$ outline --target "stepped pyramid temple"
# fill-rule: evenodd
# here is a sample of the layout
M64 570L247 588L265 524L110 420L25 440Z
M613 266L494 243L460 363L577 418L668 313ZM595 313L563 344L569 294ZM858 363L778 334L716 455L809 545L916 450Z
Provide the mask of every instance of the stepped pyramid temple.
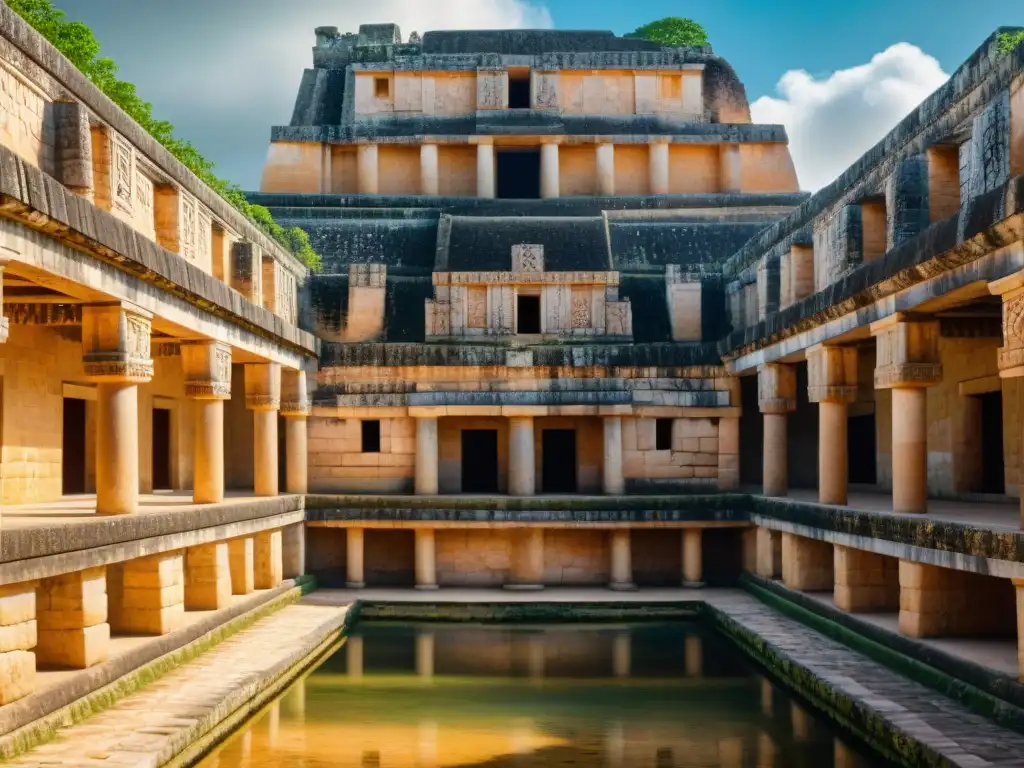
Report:
M526 603L569 587L612 603L668 594L703 606L751 650L788 633L756 621L826 626L946 680L978 741L1024 755L1024 643L1024 156L1024 45L1007 46L999 29L940 88L830 185L812 195L801 191L783 126L753 124L742 80L710 47L677 48L596 31L429 32L404 38L395 24L319 29L289 125L272 127L260 190L247 194L281 225L306 230L324 268L312 271L182 165L13 11L0 1L0 697L0 759L24 753L66 725L189 669L188 660L226 637L294 614L245 659L276 680L338 635L343 619L309 618L324 594L342 595L346 606L376 593L443 604L446 587ZM850 710L849 728L929 741L862 692L836 684L821 711ZM773 670L793 686L815 660L777 646ZM151 764L167 761L217 724L204 714L184 741ZM253 696L237 699L209 700L221 720ZM1004 712L999 728L969 709ZM362 642L350 644L349 665L362 665ZM688 643L687 670L701 668ZM88 738L101 739L103 713Z

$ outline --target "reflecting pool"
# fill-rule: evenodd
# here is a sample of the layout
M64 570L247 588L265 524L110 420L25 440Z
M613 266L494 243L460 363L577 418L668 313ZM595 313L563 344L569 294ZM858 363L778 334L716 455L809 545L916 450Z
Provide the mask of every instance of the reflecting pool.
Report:
M360 768L486 766L490 768L556 766L616 768L754 768L860 768L890 765L859 750L828 723L767 680L738 649L703 625L683 623L525 626L371 623L359 625L346 644L223 744L200 765L208 767L351 766Z

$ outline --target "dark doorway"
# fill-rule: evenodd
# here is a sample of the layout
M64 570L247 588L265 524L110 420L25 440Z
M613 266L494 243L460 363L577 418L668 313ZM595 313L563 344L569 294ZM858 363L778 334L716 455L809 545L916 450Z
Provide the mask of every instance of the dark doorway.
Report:
M508 73L508 107L511 109L529 109L531 106L531 97L530 92L531 88L530 69L510 69Z
M982 464L980 480L981 484L977 491L982 493L1005 494L1005 486L1002 419L1002 391L996 391L977 396L981 406L981 455Z
M462 492L467 493L498 493L498 430L462 430L461 435L462 459Z
M497 155L497 197L504 199L538 199L540 195L540 150L498 150Z
M540 319L541 309L539 296L517 295L517 333L522 334L537 334L541 333L541 323Z
M283 493L287 487L287 466L288 462L287 447L287 419L279 414L278 421L278 483L279 491Z
M548 429L542 431L542 491L546 493L575 493L577 489L576 464L576 431L569 429Z
M848 445L848 478L850 483L873 485L877 483L876 440L876 432L875 417L873 413L849 418L847 439Z
M167 409L154 408L152 412L152 459L153 463L152 470L153 490L168 490L172 488L171 475L171 411Z
M78 494L86 492L86 400L65 398L63 404L62 461L62 494Z

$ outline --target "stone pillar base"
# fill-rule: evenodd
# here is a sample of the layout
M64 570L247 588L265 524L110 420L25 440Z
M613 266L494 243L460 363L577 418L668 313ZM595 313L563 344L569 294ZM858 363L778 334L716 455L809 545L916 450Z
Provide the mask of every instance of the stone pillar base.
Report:
M833 570L834 566L833 544L788 533L782 533L782 576L784 584L791 589L802 591L832 591L834 586Z
M834 549L834 570L835 582L833 599L836 607L851 612L897 611L900 607L899 564L898 559L835 544Z
M38 664L42 666L70 669L86 669L107 660L109 654L110 626L107 622L88 627L75 629L41 631L35 650Z
M119 570L116 579L112 579L110 585L110 624L113 631L126 634L163 635L178 629L184 618L184 555L179 551L127 561Z
M304 523L299 523L287 527L282 530L282 539L283 577L289 579L294 579L306 574L306 532Z
M18 700L30 694L35 690L36 672L36 662L34 653L25 649L0 653L0 707Z
M780 578L782 571L782 555L781 534L768 528L758 527L756 531L756 573L763 578L770 579Z
M230 565L229 546L227 540L188 548L186 552L185 567L185 610L217 610L228 605L232 595L232 586Z
M35 688L36 672L36 656L29 650L37 645L36 596L36 582L27 582L18 584L0 586L0 706L13 702L33 692Z
M254 554L254 584L256 589L272 589L278 587L283 580L282 535L281 530L259 532L255 537Z
M366 583L362 581L357 582L345 581L345 587L349 589L362 589L366 587Z
M43 580L37 593L38 640L35 651L38 665L63 668L84 669L107 660L109 650L110 627L107 622L108 614L105 568L100 567Z
M255 545L252 537L245 537L228 541L229 551L230 574L232 594L239 595L251 594L255 589L254 566L254 557Z
M505 584L502 588L508 591L518 592L541 591L545 589L545 585L541 584Z
M1010 580L935 566L901 560L899 564L900 604L899 628L902 633L914 637L963 636L1012 636L1016 629L1016 606L1018 600Z

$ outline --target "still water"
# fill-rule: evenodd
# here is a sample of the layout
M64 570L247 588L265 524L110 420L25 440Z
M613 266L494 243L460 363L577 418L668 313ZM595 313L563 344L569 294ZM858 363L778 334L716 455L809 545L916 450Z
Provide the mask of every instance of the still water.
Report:
M791 768L864 768L890 764L861 752L828 723L768 681L742 653L708 628L692 623L527 626L367 623L360 625L345 646L296 684L201 763L204 768L268 768L272 766L351 766L357 768L445 768L450 767L525 768L560 766L579 768Z

